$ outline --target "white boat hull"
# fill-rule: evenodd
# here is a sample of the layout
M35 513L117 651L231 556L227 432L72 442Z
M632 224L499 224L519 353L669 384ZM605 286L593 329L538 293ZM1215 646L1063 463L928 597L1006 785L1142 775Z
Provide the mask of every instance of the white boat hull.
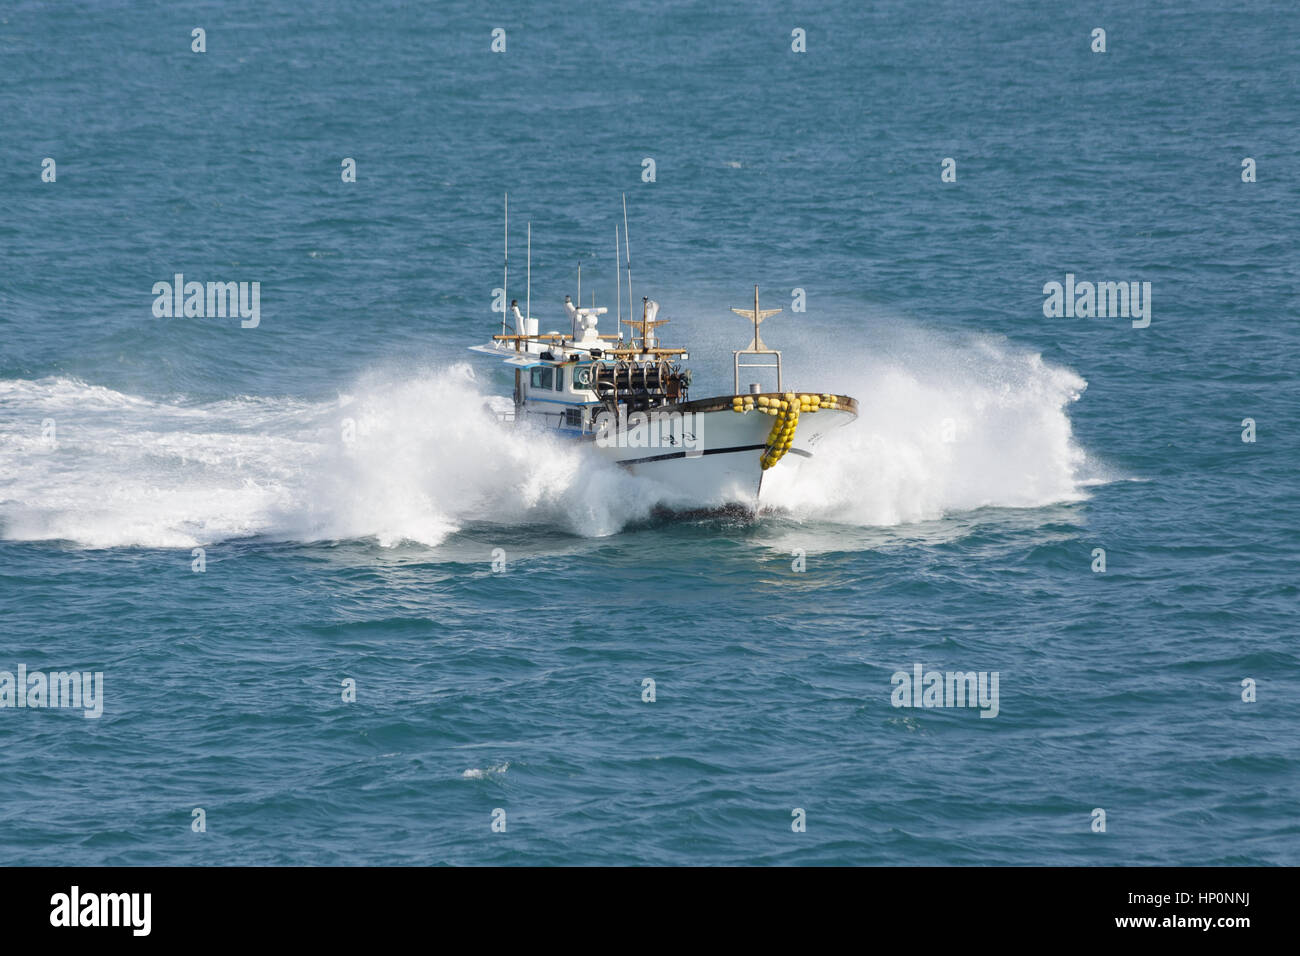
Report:
M764 470L761 462L775 423L774 417L755 410L737 412L732 409L732 396L662 406L648 421L635 414L594 439L599 454L662 486L664 506L677 510L707 510L740 507L753 511L759 506ZM829 432L856 419L856 401L839 396L839 407L801 413L788 451L772 468L792 468L815 454L817 444Z

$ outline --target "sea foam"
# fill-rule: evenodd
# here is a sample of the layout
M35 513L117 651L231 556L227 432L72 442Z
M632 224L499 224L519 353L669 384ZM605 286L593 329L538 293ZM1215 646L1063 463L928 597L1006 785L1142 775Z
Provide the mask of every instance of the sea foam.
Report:
M140 546L184 549L245 536L294 541L373 539L386 547L408 541L434 546L474 522L544 525L582 536L612 535L668 500L657 486L554 436L501 425L493 409L504 401L480 385L469 363L413 372L372 372L334 399L322 402L247 396L206 403L150 400L67 378L0 381L0 534L12 540L67 540L86 547ZM985 339L956 340L902 325L875 332L880 347L860 354L786 351L787 380L858 397L860 420L827 436L814 459L771 470L764 479L764 504L798 517L865 526L907 523L986 506L1031 507L1079 499L1098 478L1074 438L1067 410L1087 385L1077 374L1003 342ZM48 420L56 427L52 443L41 429Z

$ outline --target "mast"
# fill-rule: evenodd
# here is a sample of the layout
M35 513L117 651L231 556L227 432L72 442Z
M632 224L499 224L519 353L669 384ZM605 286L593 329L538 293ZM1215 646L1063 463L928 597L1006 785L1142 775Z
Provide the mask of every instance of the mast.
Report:
M637 354L647 354L653 349L658 348L656 330L658 326L669 323L671 319L664 319L652 318L649 309L650 302L647 297L643 297L643 311L641 320L625 319L631 328L628 341L628 349L637 350ZM638 346L637 333L638 329L641 337ZM658 304L655 302L656 310L657 315Z
M575 298L576 309L582 309L581 286L581 261L579 260L577 266L577 294ZM576 312L571 318L571 338L577 340L578 316Z
M629 321L630 321L633 307L631 270L630 259L630 238L627 225L626 193L622 194L624 226L624 248L626 259L627 285L628 289L629 311Z
M526 301L526 308L525 312L526 318L531 318L531 223L529 220L527 232Z
M615 263L616 263L616 299L617 303L616 310L616 327L621 335L621 270L619 258L620 252L620 243L617 222L615 230L616 236Z
M503 282L502 291L503 295L502 324L502 335L507 335L507 320L509 312L508 301L508 191L505 195L505 212L503 274Z
M754 330L754 338L746 349L733 351L735 376L734 387L739 395L739 374L741 368L775 368L777 377L777 390L781 392L782 386L781 353L776 350L769 349L760 337L759 326L763 320L781 312L781 308L761 310L759 306L758 286L755 285L753 310L732 307L731 311L753 322ZM775 359L775 365L749 363L741 364L740 357L747 354L754 355L772 355Z
M759 326L764 319L781 312L782 308L760 310L759 306L758 287L756 284L754 296L754 310L741 309L732 307L731 311L745 318L753 320L754 326L754 339L744 351L771 352L762 340L759 334Z

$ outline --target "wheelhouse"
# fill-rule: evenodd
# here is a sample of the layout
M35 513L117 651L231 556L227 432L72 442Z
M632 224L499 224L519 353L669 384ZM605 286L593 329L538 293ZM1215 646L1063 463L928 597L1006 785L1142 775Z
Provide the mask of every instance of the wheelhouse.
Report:
M581 349L563 341L516 368L515 419L577 435L595 432L600 411L607 411L616 417L689 400L691 372L674 359L687 354L678 350L661 350L667 354L645 355L635 348Z

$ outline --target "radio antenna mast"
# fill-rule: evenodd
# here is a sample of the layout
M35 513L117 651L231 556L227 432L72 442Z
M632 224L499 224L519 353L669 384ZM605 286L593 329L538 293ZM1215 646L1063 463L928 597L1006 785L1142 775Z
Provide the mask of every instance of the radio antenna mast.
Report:
M615 230L616 236L615 263L616 263L616 302L617 300L616 312L617 328L621 334L621 265L619 260L620 254L620 242L617 222Z
M526 298L526 309L525 314L527 318L531 319L531 223L529 220L527 232Z
M630 259L630 239L627 226L626 193L622 194L624 226L624 249L626 257L627 284L628 288L629 308L629 322L631 319L631 310L633 306L631 270Z
M502 335L507 335L507 318L509 313L508 304L508 191L505 195L504 205L505 213L503 275L502 300L503 304L502 313Z

